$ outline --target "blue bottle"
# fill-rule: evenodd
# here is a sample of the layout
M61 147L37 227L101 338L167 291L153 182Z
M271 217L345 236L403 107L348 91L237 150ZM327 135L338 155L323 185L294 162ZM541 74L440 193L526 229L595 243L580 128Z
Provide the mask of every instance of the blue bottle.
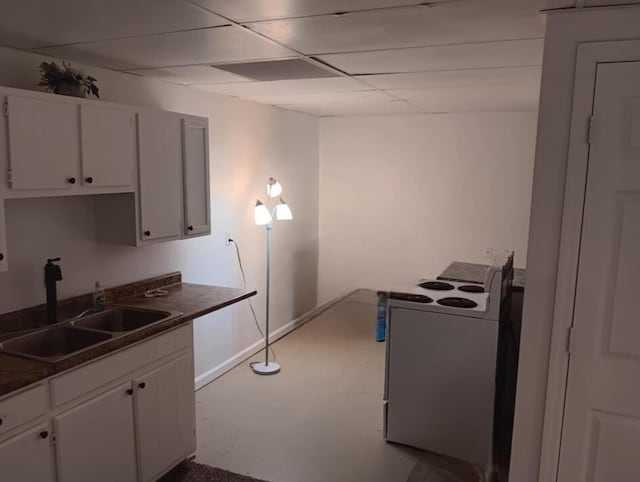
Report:
M387 303L387 293L379 292L378 295L377 316L376 329L376 341L381 342L385 341L386 333L386 325Z

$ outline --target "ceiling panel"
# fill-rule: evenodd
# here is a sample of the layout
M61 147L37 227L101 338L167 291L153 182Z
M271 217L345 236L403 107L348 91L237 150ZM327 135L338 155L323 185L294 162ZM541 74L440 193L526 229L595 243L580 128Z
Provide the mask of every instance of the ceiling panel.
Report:
M460 1L422 6L354 13L340 16L324 16L272 21L247 24L250 28L303 53L315 55L320 54L435 45L445 45L515 39L540 38L544 36L544 17L527 2L488 0L484 1Z
M616 6L623 5L629 5L640 4L640 0L541 0L541 8L547 10L571 8L576 7L577 3L582 7Z
M342 102L338 103L299 104L289 105L278 105L279 107L318 116L326 117L331 116L362 116L385 115L409 115L423 113L420 109L401 101L372 101L360 104L351 104Z
M413 104L423 108L428 112L435 113L444 112L523 111L536 111L538 107L539 84L535 83L500 85L465 87L457 87L426 89L401 89L387 91L390 93Z
M326 14L332 14L338 12L349 12L381 8L414 5L422 3L418 0L267 0L191 0L192 2L239 22L245 22L308 16ZM437 1L451 1L449 0L434 0Z
M280 106L284 108L325 116L332 115L360 115L383 114L408 114L421 112L418 108L410 106L404 102L395 100L379 91L366 91L361 92L323 94L305 94L246 97L246 99L261 103Z
M262 59L292 57L291 51L272 42L265 40L238 27L229 26L126 39L105 41L41 49L36 50L41 53L90 65L123 70L201 64L205 64Z
M542 64L543 44L543 39L482 43L459 45L389 50L320 56L319 59L335 67L351 74L368 74L470 69L518 66L536 66Z
M226 95L230 95L244 98L254 96L271 96L291 94L301 94L351 92L366 90L372 90L362 83L347 77L338 77L336 78L304 79L298 80L288 80L264 82L251 82L227 84L205 85L194 85L195 88L214 92Z
M10 8L4 4L0 18L0 45L26 49L56 45L145 35L217 26L228 22L204 9L186 2L170 0L21 0L11 2Z
M205 65L198 65L196 66L170 67L158 69L142 69L128 71L131 73L142 76L157 78L180 84L189 84L206 83L210 84L219 83L230 83L249 82L250 79Z
M432 72L423 72L357 76L357 78L377 88L384 89L423 88L459 86L492 85L510 83L534 83L540 81L541 67L511 67L509 68L477 69L469 70L456 70Z

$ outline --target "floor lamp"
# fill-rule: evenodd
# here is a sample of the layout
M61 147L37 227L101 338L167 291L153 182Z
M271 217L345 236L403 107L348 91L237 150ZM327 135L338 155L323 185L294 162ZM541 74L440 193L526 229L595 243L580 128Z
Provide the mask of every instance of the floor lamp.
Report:
M266 230L266 301L265 346L265 362L253 363L251 366L255 373L261 375L271 375L280 372L280 365L274 362L269 362L269 322L270 300L270 270L271 248L271 233L273 226L273 221L274 215L277 220L293 220L292 211L280 196L279 201L271 211L258 199L255 206L254 217L256 225L260 225L265 226ZM279 197L283 190L281 184L275 179L270 177L267 183L267 193L269 200L273 198Z

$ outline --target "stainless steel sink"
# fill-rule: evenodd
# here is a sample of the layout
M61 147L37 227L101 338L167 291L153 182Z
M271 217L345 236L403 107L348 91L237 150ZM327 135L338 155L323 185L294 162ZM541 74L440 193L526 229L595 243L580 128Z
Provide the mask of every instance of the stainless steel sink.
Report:
M7 353L49 362L55 362L80 352L85 349L111 339L112 335L108 333L78 329L70 326L54 326L43 330L11 339L0 343L0 349Z
M86 316L71 322L72 326L115 333L128 332L143 328L154 323L173 317L173 313L161 311L129 308L113 308L105 311Z

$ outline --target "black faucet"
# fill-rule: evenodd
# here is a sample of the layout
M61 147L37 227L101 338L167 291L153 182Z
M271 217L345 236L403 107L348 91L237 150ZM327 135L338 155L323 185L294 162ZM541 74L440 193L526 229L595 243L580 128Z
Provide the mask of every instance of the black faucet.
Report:
M57 281L63 280L61 267L54 263L61 261L61 258L49 258L44 268L45 276L46 297L47 311L47 320L48 324L53 324L57 322L57 292L56 285Z

